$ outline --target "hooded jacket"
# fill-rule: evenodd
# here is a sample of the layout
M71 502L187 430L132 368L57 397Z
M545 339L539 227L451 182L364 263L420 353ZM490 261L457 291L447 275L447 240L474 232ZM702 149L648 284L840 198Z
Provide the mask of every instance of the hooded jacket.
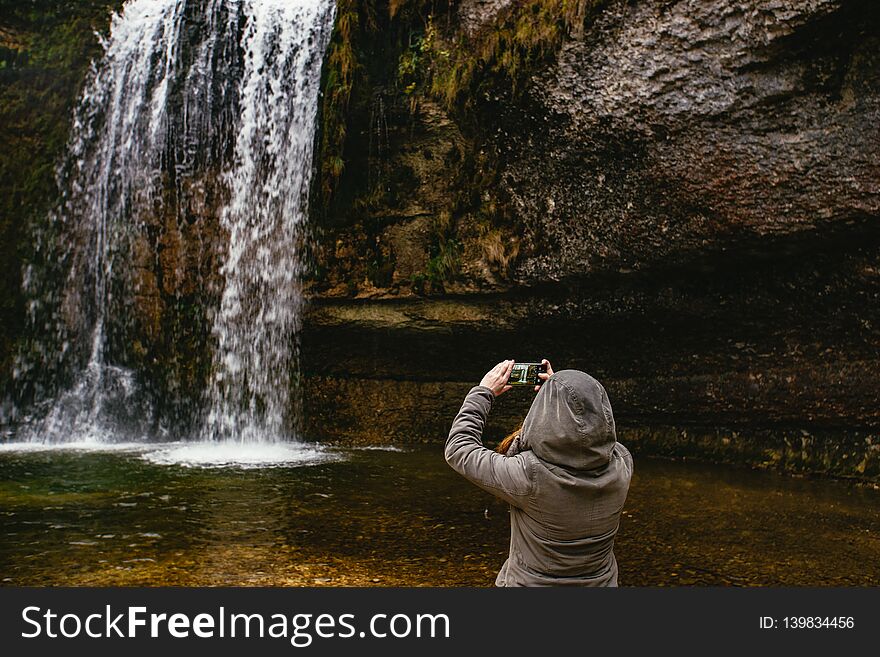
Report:
M510 504L511 529L509 554L496 579L496 586L537 586L546 585L617 586L618 568L612 547L634 467L629 451L616 440L615 424L606 391L596 379L578 370L561 370L548 379L537 394L526 417L519 439L506 457L482 446L481 435L495 396L487 386L472 387L452 425L445 448L446 462L468 480Z

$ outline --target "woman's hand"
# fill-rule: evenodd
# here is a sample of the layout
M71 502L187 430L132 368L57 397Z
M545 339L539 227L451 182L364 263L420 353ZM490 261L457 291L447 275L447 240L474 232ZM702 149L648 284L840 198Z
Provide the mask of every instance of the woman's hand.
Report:
M506 360L499 363L486 374L481 380L480 385L489 388L496 397L513 388L507 383L514 365L514 360Z
M538 377L542 382L546 382L554 373L552 367L550 363L547 359L542 359L541 364L544 365L545 371L543 372L539 372ZM535 392L539 391L542 386L538 385L535 388Z

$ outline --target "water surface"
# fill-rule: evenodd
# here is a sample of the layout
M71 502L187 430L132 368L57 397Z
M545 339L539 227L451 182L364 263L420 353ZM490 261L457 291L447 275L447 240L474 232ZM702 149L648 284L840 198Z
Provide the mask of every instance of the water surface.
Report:
M231 459L218 458L213 467L193 467L194 460L176 464L168 455L177 446L106 451L58 449L15 451L0 449L0 579L4 585L391 585L489 586L507 551L508 521L506 506L464 481L445 465L439 446L403 451L364 450L318 450L303 454L305 466L283 461L270 468L256 458L243 467L222 466ZM838 480L793 478L772 473L687 463L657 461L636 457L636 471L616 547L623 585L879 585L880 577L880 491Z

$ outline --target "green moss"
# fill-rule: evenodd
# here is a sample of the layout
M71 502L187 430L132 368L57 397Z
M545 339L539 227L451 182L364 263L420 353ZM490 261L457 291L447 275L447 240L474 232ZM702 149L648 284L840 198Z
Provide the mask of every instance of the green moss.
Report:
M462 244L455 238L455 223L450 212L441 212L435 220L432 228L433 238L429 248L429 254L430 258L426 265L425 272L412 277L411 282L413 289L420 293L444 293L444 285L454 279L460 268L461 260Z
M399 66L401 85L407 95L429 94L441 101L448 110L467 108L480 96L475 92L480 85L509 85L515 94L521 90L523 81L540 65L554 55L570 31L581 27L587 18L604 4L604 0L528 0L503 12L491 23L470 39L450 36L444 37L436 30L433 13L427 19L424 34L413 41L408 51L402 54Z
M329 202L345 169L344 153L348 128L349 104L357 77L363 74L363 55L359 51L360 43L366 36L376 32L375 8L370 0L337 0L337 13L333 32L324 66L324 70L319 172L321 197L325 205Z
M457 272L460 265L461 244L453 238L445 238L437 244L433 257L429 260L426 270L426 276L428 280L438 287L444 283L452 279Z

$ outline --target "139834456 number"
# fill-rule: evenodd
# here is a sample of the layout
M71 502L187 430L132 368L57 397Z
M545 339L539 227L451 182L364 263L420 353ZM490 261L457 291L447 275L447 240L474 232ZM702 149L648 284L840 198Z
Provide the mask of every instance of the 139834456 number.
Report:
M854 618L851 616L826 617L818 616L787 616L782 619L783 625L786 629L824 629L828 628L837 629L852 629L854 626Z

